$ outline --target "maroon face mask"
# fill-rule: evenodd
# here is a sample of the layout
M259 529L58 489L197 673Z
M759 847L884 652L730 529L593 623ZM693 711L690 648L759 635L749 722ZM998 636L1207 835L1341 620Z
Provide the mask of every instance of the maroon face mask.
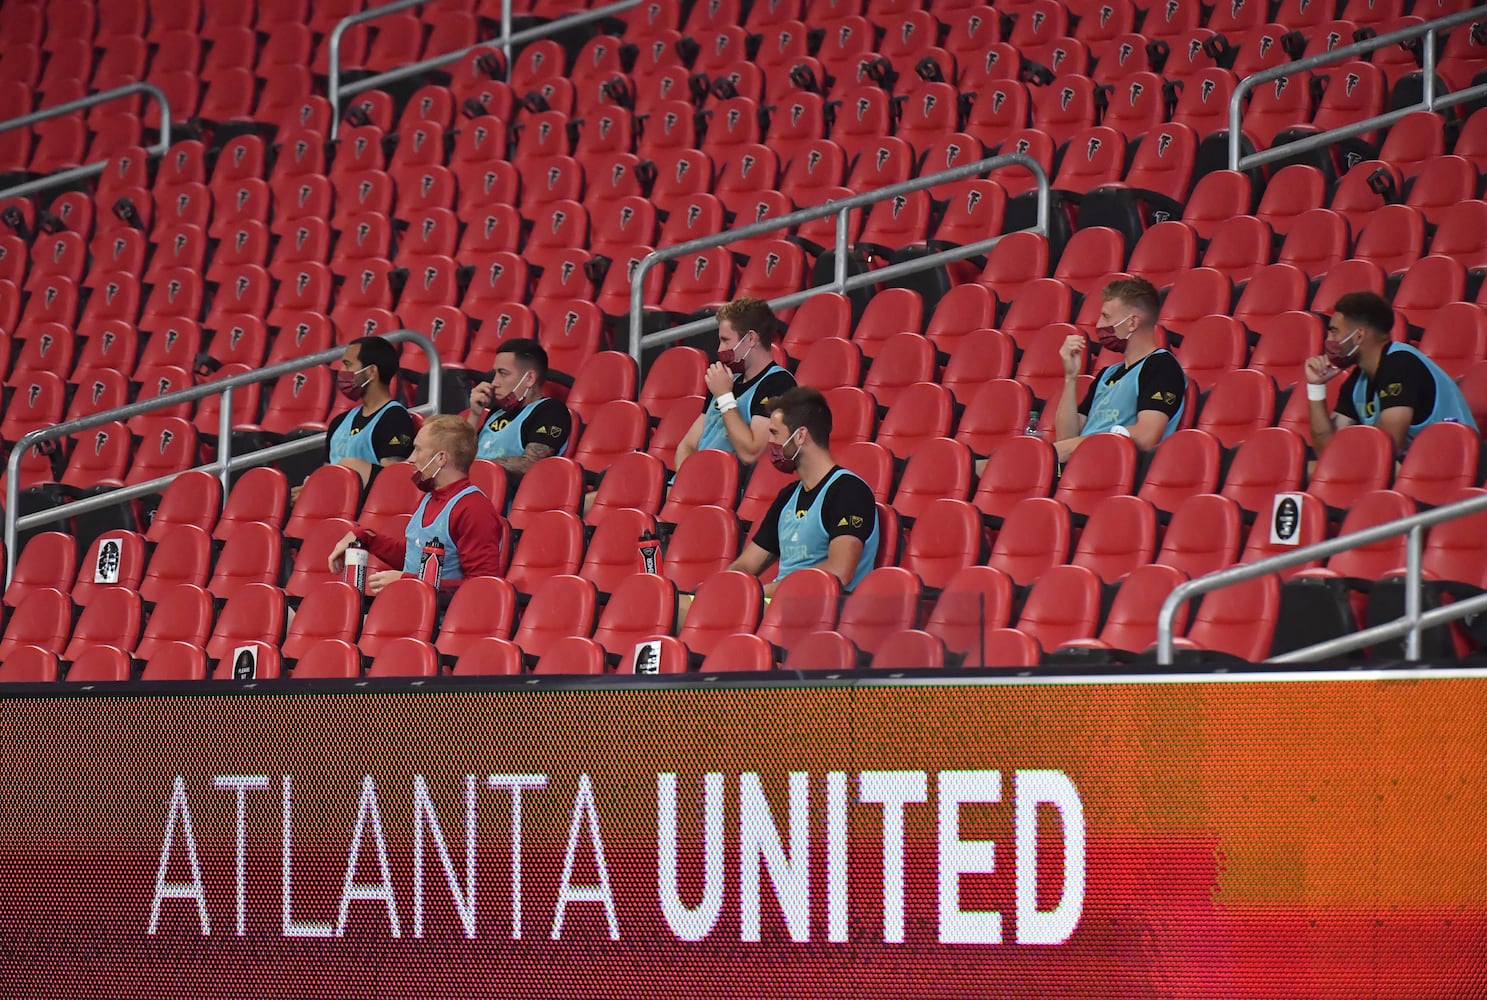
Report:
M1116 330L1120 323L1108 326L1097 326L1094 331L1094 338L1101 348L1105 350L1123 353L1126 348L1126 341L1117 335ZM1122 319L1122 323L1127 321Z
M421 467L413 470L411 476L414 485L420 492L431 493L435 488L435 479L443 466L432 475L425 475L425 471L437 457L437 454Z
M728 349L719 350L716 360L724 364L737 376L742 375L745 370L745 360L755 345L751 345L740 357L734 350Z
M529 373L523 375L511 392L492 400L492 407L505 412L516 410L522 405L523 399L518 391L527 383Z
M1347 369L1357 364L1357 353L1361 345L1361 331L1355 329L1347 336L1338 341L1327 340L1324 345L1324 350L1329 363L1336 369Z
M360 401L363 397L371 379L360 380L362 373L373 367L369 365L354 371L339 371L336 376L336 383L337 391L344 397L352 401Z
M793 432L784 444L770 442L767 446L767 452L770 462L776 469L785 474L794 474L797 470L797 465L800 453L799 447L793 456L787 455L784 448L796 436Z

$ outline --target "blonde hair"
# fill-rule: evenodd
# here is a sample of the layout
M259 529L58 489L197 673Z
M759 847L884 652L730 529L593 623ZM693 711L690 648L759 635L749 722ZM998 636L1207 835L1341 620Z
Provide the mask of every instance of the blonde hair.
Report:
M422 430L427 433L432 446L448 453L451 464L458 470L467 472L476 455L476 434L466 421L455 415L442 414L430 417L423 424Z
M741 336L751 331L757 334L760 342L768 349L772 345L777 319L768 303L761 299L749 297L740 297L728 302L718 309L716 316L719 323L729 322Z
M1102 299L1106 301L1114 299L1122 302L1143 314L1147 323L1154 323L1160 312L1160 301L1157 289L1147 280L1140 278L1124 278L1109 282L1103 290Z

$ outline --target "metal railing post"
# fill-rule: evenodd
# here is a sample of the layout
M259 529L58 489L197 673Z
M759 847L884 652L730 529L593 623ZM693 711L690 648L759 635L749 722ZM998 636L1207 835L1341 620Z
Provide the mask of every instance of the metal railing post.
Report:
M834 277L837 293L845 295L847 291L846 285L847 275L848 233L850 210L842 209L837 215L835 222L835 244Z
M224 396L219 423L219 454L217 461L195 468L220 474L225 487L231 472L306 451L324 442L324 433L287 441L238 456L231 454L231 391L236 387L270 380L328 363L342 356L345 348L338 346L313 354L173 392L26 433L14 445L6 461L7 474L4 495L5 578L7 587L16 569L18 532L109 507L162 490L175 478L176 473L23 516L19 516L19 467L26 450L45 442L62 438L116 421L127 421L132 417L217 395ZM396 330L381 336L393 344L412 341L425 353L429 362L428 402L412 409L416 412L438 413L442 404L442 364L436 347L426 334L410 330Z
M1435 96L1436 32L1432 30L1426 33L1423 39L1422 64L1424 75L1422 83L1422 100L1428 110L1434 110Z
M1410 630L1406 638L1406 658L1412 661L1419 661L1421 644L1420 623L1422 603L1422 551L1423 529L1417 525L1409 530L1407 538L1406 567L1405 615L1410 624Z
M220 469L219 476L223 489L224 500L231 489L229 469L231 465L232 396L234 390L231 385L223 390L219 413L217 458Z
M135 82L25 114L0 122L0 133L31 126L39 122L63 116L101 104L136 94L143 94L155 100L160 106L160 127L158 141L146 149L151 156L159 156L169 149L172 141L172 123L168 97L158 86L144 82ZM107 159L63 170L10 187L0 192L0 199L24 196L101 174L107 166Z
M504 56L505 78L508 83L511 77L512 49L511 30L513 15L512 0L502 0L502 19L500 41L500 45Z

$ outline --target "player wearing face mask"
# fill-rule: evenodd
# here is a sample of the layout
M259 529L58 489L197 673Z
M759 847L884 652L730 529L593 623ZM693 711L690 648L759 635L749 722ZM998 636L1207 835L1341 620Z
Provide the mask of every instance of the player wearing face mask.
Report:
M365 485L380 468L403 462L411 452L415 430L412 418L403 404L392 397L388 385L398 369L398 351L390 343L380 337L364 337L348 343L341 360L334 364L337 390L340 396L359 404L332 419L326 435L325 463L353 467ZM291 499L297 499L300 487L295 487Z
M705 374L710 397L675 453L677 468L697 450L715 449L733 452L746 465L752 465L762 456L769 441L769 415L772 402L796 385L791 373L773 362L771 352L776 319L768 304L756 298L740 298L724 305L717 314L719 325L719 353Z
M1476 423L1461 392L1449 375L1416 347L1391 341L1395 313L1387 301L1372 292L1353 292L1337 298L1329 325L1323 354L1307 360L1305 371L1313 449L1319 456L1337 429L1360 422L1382 428L1393 440L1396 457L1401 456L1418 433L1431 423L1453 421L1476 428ZM1328 411L1326 383L1345 373L1335 409Z
M471 391L469 421L478 434L477 458L492 460L503 466L510 476L520 476L543 458L567 451L573 420L564 403L543 394L547 371L547 353L535 340L515 339L502 343L491 378L478 384Z
M822 393L810 387L796 387L775 400L769 422L768 459L783 471L798 475L800 481L786 485L760 523L753 538L730 568L758 575L776 558L780 563L777 581L764 587L766 595L771 597L780 580L799 568L817 567L837 575L846 591L851 591L874 566L879 546L879 526L871 487L855 474L837 466L829 450L832 416Z
M1108 284L1102 292L1103 303L1093 340L1106 352L1120 352L1122 360L1099 371L1086 394L1076 404L1078 380L1087 343L1082 334L1069 336L1060 351L1066 377L1055 415L1055 447L1060 461L1066 461L1086 438L1102 432L1129 437L1141 451L1151 451L1178 427L1184 404L1187 379L1173 354L1157 346L1155 322L1160 307L1155 287L1143 279L1119 279Z
M367 593L375 594L402 575L417 576L425 547L436 539L443 550L439 588L450 591L471 576L500 576L506 571L509 534L508 526L492 504L492 500L471 483L467 474L475 452L475 432L458 416L441 415L430 418L417 433L408 462L413 482L424 496L410 518L403 536L386 536L365 528L350 532L339 541L329 557L329 569L336 574L343 572L345 550L354 541L360 541L372 556L396 568L370 574L367 579Z

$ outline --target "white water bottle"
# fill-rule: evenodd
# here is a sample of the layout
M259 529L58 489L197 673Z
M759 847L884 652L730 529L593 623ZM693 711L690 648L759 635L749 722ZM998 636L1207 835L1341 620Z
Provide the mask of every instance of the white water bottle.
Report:
M1039 424L1041 416L1041 411L1035 410L1029 412L1027 423L1025 429L1025 435L1030 436L1039 436Z
M359 592L365 594L369 555L368 551L360 541L356 540L349 545L344 553L345 569L345 580Z

